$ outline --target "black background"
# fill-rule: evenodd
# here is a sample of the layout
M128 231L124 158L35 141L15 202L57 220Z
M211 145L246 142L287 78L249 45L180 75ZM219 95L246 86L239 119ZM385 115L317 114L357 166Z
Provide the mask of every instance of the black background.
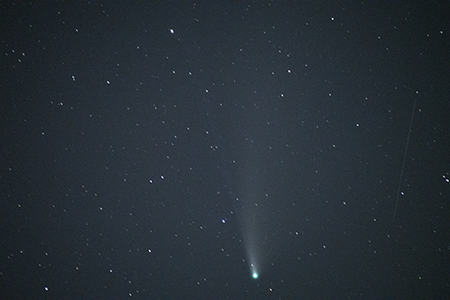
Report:
M298 299L449 298L450 242L449 232L450 168L449 5L443 2L216 2L92 2L1 2L0 7L0 101L1 123L0 295L1 299L243 299L294 298ZM249 237L259 241L251 253L262 262L258 281L251 278L247 245ZM400 188L397 213L392 222L414 100L416 104Z

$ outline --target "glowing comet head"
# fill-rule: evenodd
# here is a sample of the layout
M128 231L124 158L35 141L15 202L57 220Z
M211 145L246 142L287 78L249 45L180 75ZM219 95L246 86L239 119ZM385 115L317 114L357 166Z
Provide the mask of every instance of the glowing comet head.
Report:
M251 272L253 279L257 279L258 277L259 276L254 264L252 264L254 263L250 264L251 270Z

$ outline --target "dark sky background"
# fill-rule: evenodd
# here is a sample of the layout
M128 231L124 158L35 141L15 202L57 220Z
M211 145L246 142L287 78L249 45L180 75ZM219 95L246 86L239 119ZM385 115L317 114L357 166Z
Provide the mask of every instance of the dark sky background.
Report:
M447 2L376 1L350 2L229 2L225 1L191 2L0 2L0 150L0 299L297 299L450 298L450 11ZM260 277L252 278L253 269Z

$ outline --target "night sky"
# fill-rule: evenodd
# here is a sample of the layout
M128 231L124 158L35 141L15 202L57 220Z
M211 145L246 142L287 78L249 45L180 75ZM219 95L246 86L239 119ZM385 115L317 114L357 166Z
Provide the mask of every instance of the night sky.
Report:
M46 2L0 2L0 299L375 299L450 298L450 6L445 1L279 2L264 1L152 2Z

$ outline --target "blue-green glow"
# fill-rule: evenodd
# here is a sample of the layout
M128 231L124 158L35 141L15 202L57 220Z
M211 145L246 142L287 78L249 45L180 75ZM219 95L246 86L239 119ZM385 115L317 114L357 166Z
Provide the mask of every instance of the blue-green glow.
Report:
M258 277L258 273L254 272L253 271L252 277L255 279L259 278Z

